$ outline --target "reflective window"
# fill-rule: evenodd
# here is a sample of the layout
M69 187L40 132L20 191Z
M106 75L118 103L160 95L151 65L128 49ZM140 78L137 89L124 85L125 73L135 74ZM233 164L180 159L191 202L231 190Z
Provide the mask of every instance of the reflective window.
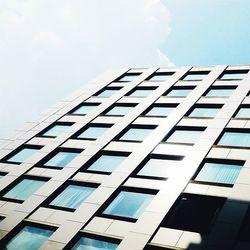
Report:
M22 230L15 235L6 245L4 249L13 250L19 249L20 250L26 250L24 249L31 250L36 250L40 248L48 239L53 233L53 231L48 229L41 228L32 226L25 226Z
M145 116L159 116L159 117L163 116L165 117L169 115L175 108L175 107L171 106L173 107L168 106L154 105L156 106L152 106L145 114Z
M73 152L67 152L61 151L57 153L43 165L51 167L56 167L63 168L69 164L79 153Z
M74 209L78 208L81 204L95 189L94 187L83 186L77 185L70 185L64 189L50 204L51 205L61 207L70 208Z
M224 204L225 198L207 196L191 194L182 194L177 200L172 207L168 213L163 221L162 226L176 229L189 231L196 232L203 234L208 234L212 227L220 210Z
M31 179L24 179L19 182L2 196L5 198L14 199L23 201L27 199L41 187L46 181Z
M171 136L167 138L166 142L175 143L181 143L194 144L198 139L201 135L203 131L197 130L176 130L170 135Z
M128 82L132 81L140 75L142 73L127 73L117 79L116 81L123 82Z
M196 181L205 182L209 182L227 184L234 184L240 172L243 165L244 164L231 164L233 163L228 164L215 162L205 162L198 174L195 178Z
M171 97L185 97L194 89L192 88L187 88L181 87L183 88L176 88L178 87L174 88L167 93L166 96Z
M200 107L196 107L198 108L194 108L192 112L187 116L192 117L206 117L211 118L215 117L218 112L220 109L221 108L216 108L210 107L212 108L206 107L207 108Z
M235 89L236 88L218 88L212 87L212 88L208 90L208 91L205 95L205 96L210 97L227 97L231 96Z
M109 173L114 171L127 157L126 156L112 155L105 155L103 154L94 162L88 168L88 170L94 171L107 172Z
M106 127L99 125L101 126L91 126L89 127L80 134L77 137L77 138L82 139L87 139L94 140L98 138L104 134L109 128L109 127L104 126Z
M155 73L151 76L148 78L146 79L149 81L165 81L171 77L174 73L175 72L167 72L163 73Z
M129 111L130 113L131 108L132 110L134 106L119 105L115 105L115 106L110 109L110 110L105 113L105 115L116 116L125 116Z
M72 111L71 112L72 114L81 115L85 115L89 113L95 109L99 104L100 103L92 104L85 103L83 104L82 104L78 107Z
M134 97L146 97L152 93L156 88L138 88L140 87L137 88L127 95Z
M118 246L118 244L105 241L101 240L99 240L87 237L81 237L79 241L76 243L72 249L73 250L115 250Z
M248 70L240 70L238 71L228 70L224 72L220 78L220 79L225 80L241 80L245 77L248 72Z
M142 141L151 133L153 129L149 128L131 128L120 137L119 140L134 141Z
M64 133L71 125L56 124L54 125L44 132L43 131L42 136L56 137Z
M114 88L109 87L111 88L106 88L96 94L95 95L95 96L102 97L110 97L122 88L118 88L112 87Z
M181 79L183 80L187 80L200 81L204 79L207 75L210 72L202 72L196 71L198 72L189 72Z
M250 117L250 107L242 106L238 111L235 116L237 118L244 118L249 119Z
M219 139L218 145L229 146L246 147L250 147L250 133L244 132L224 132L220 140Z
M16 153L10 157L7 157L7 161L10 162L12 162L21 163L25 161L32 156L37 152L38 152L39 149L31 148L23 148L19 150Z
M112 202L105 210L103 213L109 215L125 217L136 219L140 216L149 204L153 198L155 196L152 194L142 193L123 191L121 191L118 195Z

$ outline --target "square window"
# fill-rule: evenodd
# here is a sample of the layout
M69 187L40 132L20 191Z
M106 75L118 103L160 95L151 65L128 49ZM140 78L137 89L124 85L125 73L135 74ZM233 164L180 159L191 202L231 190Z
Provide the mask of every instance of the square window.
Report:
M26 161L41 149L41 147L32 146L26 145L20 147L16 150L15 150L1 160L4 162L6 162L20 164Z
M41 228L37 226L29 226L27 225L22 228L6 245L4 249L12 250L21 249L26 249L33 250L38 249L47 241L49 237L53 234L54 230L49 229L45 228Z
M123 82L130 82L137 78L141 73L126 73L120 77L114 81Z
M74 136L76 139L80 139L95 140L97 139L105 133L111 126L112 125L106 124L92 124L86 127L85 127L83 131L81 130L79 134L79 132Z
M214 118L218 112L221 108L223 106L219 105L195 105L187 114L188 117L197 117L210 118Z
M107 87L103 89L102 90L97 92L94 96L103 97L110 97L121 89L120 87Z
M155 127L141 127L137 126L139 127L130 127L130 128L126 130L126 132L122 134L119 138L119 140L126 141L131 141L140 142L147 138L151 132L152 132Z
M221 184L232 185L234 184L243 166L244 162L240 161L216 160L214 160L210 159L212 160L207 160L203 162L194 180L198 182L211 183Z
M242 80L248 72L248 70L227 70L218 78L221 80Z
M224 131L218 142L218 145L226 146L239 147L250 147L250 132L247 130L241 129L243 130L231 131Z
M193 87L173 87L164 94L162 95L169 97L185 97L189 95L192 91L195 88Z
M53 168L58 168L60 169L65 167L73 160L79 155L79 152L75 152L62 150L56 150L56 151L52 153L52 154L45 158L46 162L42 164L46 167ZM40 163L38 163L37 166L40 166ZM41 161L44 162L44 160Z
M70 114L79 115L86 115L90 113L92 111L98 106L101 104L99 103L82 103L82 104L78 106L69 112Z
M111 173L112 172L126 159L128 155L120 155L116 152L110 153L105 153L105 152L98 156L98 158L93 161L92 159L90 164L87 164L88 166L87 170L93 172Z
M196 128L192 130L192 129L187 128L183 127L185 128L179 128L174 130L166 140L167 143L173 143L190 144L195 144L195 143L199 138L204 130L203 128Z
M230 87L218 86L214 86L216 87L212 87L207 91L205 92L204 96L209 97L227 97L231 96L236 88L235 86Z
M162 222L162 226L165 227L194 232L205 234L209 233L217 217L219 212L223 206L226 199L224 198L208 196L199 195L191 194L184 194L179 197L170 210Z
M67 187L60 191L59 195L56 196L49 204L49 205L61 208L72 209L77 209L88 196L94 191L96 187L83 185L69 184Z
M136 192L124 191L120 191L118 195L116 197L111 203L104 211L103 213L104 215L108 215L116 217L122 217L134 219L138 219L143 212L150 203L154 197L154 194Z
M2 199L7 199L16 200L17 202L24 201L27 199L34 193L42 186L44 185L46 181L45 180L37 179L25 178L18 181L19 182L14 182L14 186L10 185L12 186L7 187L7 191L3 191ZM8 188L11 187L10 189Z
M137 173L136 176L141 177L151 178L158 179L167 179L178 167L178 163L185 157L181 156L177 156L157 155L152 155L148 157L139 165L139 170L140 171L136 170Z
M234 116L235 118L250 119L250 106L246 105L241 105L239 109L237 110L235 115Z
M146 80L151 81L165 81L169 79L174 73L175 72L166 72L162 73L164 72L160 73L157 72L155 73L146 79Z
M46 129L40 133L39 132L39 136L50 137L56 137L62 134L71 126L72 126L72 123L60 123L56 124L52 124L52 126L50 126Z
M127 96L136 97L146 97L152 93L153 93L153 91L157 88L150 87L146 88L148 87L138 87L128 93Z
M148 108L144 114L145 116L154 117L166 117L173 111L174 111L177 105L169 105L159 104L156 104L152 105L149 109Z
M209 73L209 71L192 71L190 72L189 72L185 75L184 76L181 80L199 81L203 80Z
M136 105L129 105L121 104L117 104L115 105L107 110L107 111L104 112L105 115L112 116L124 116L132 110L135 106Z

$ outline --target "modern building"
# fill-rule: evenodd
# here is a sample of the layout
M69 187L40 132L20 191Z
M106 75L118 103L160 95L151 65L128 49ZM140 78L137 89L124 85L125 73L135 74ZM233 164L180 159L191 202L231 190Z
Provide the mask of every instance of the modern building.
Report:
M104 249L120 250L195 249L217 250L236 249L250 249L250 65L226 66L132 69L123 69L110 71L86 85L81 89L40 116L38 121L28 123L10 138L2 143L0 154L0 227L1 249L89 249L93 250Z

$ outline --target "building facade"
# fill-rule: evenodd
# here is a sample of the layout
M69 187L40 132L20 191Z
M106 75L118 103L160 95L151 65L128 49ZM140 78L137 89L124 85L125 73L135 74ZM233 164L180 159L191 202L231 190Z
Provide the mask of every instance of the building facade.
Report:
M29 122L1 144L0 159L0 227L1 249L116 249L120 250L159 249L205 249L209 250L228 249L250 249L250 70L250 65L136 69L124 69L109 71L87 85L40 116L36 122Z

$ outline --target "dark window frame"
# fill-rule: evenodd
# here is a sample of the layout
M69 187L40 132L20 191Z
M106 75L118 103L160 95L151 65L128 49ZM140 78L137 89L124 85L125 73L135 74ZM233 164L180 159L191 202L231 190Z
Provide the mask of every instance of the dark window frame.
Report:
M97 107L102 103L98 102L99 103L91 102L82 102L82 103L78 105L69 111L66 115L75 116L85 116L88 114L76 114L72 112L74 112L83 106L92 106Z
M233 70L227 69L225 70L219 75L218 80L225 81L232 81L243 80L243 78L226 79L222 79L223 76L226 75L242 74L246 74L250 71L246 69L239 69Z
M120 76L113 81L114 82L130 82L134 80L129 81L125 81L121 79L127 76L135 76L136 77L142 74L142 72L140 73L132 73L126 72L128 73L125 73Z
M126 97L137 98L147 98L147 96L131 96L131 94L138 90L151 90L153 91L157 89L159 87L156 87L152 86L148 87L137 86L135 87L127 93L125 95Z
M150 75L150 76L145 79L146 81L157 82L164 82L168 80L168 76L169 77L173 76L176 72L154 72L154 73ZM167 79L163 80L153 80L152 78L156 76L167 76Z
M180 80L185 81L199 81L197 82L204 80L202 79L186 79L184 78L190 75L203 75L205 79L205 77L212 71L209 71L205 70L207 71L190 71L184 74L180 79Z
M236 117L237 113L239 112L241 108L249 108L250 111L250 104L240 104L239 106L234 113L232 117L233 119L242 120L250 120L250 115L249 118L240 117Z
M173 86L171 87L161 95L164 97L171 98L184 98L187 96L168 96L169 93L174 90L183 90L183 89L187 90L191 90L191 91L195 89L197 87L195 86Z
M206 117L194 116L190 117L189 115L197 108L208 109L219 109L223 108L223 105L225 104L194 104L188 111L184 116L186 118L191 118L189 119L193 118L206 119L212 119L215 117Z
M148 107L140 116L145 117L168 117L164 115L154 116L156 115L152 116L154 115L147 116L147 113L151 110L156 107L160 107L173 108L171 107L175 108L180 104L178 103L168 103L170 104L164 103L154 103Z
M101 114L102 116L113 117L123 117L126 115L118 115L106 114L114 108L117 107L129 107L133 108L137 106L139 104L137 103L115 103L109 107L102 112Z
M124 87L115 87L105 86L105 87L100 90L99 90L94 94L92 96L100 98L108 98L110 97L99 96L100 94L107 90L114 90L118 91L122 89Z
M206 95L210 92L209 91L216 89L229 89L236 90L238 86L239 85L229 85L225 86L221 85L223 86L219 85L213 85L211 86L203 93L201 97L210 98L230 98L230 96L208 96Z

